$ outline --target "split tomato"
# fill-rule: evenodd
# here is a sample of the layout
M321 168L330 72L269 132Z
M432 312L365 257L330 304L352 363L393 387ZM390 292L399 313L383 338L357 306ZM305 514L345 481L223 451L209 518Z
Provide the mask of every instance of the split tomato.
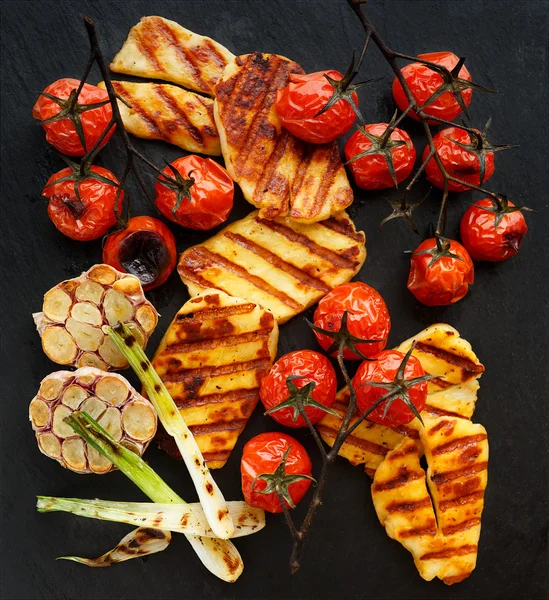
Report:
M276 110L282 124L288 131L298 138L310 143L321 144L333 141L347 132L352 126L356 118L355 112L349 103L343 99L338 100L322 114L317 114L327 105L334 93L334 86L327 80L326 76L335 81L343 80L343 75L334 69L307 74L289 74L289 85L277 91L276 100ZM358 95L353 91L352 98L356 107L358 102Z

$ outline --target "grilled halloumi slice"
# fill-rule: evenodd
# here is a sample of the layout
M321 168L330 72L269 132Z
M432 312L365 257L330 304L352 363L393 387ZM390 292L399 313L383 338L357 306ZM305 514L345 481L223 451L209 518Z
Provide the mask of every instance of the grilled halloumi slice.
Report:
M322 145L308 144L296 138L283 128L276 112L275 101L277 90L287 85L290 73L304 73L300 66L286 58L275 54L256 53L233 58L215 86L215 117L227 170L240 186L246 199L260 210L260 218L270 219L288 215L294 220L305 223L321 221L344 210L353 202L353 195L336 143Z
M116 92L124 101L118 100L118 105L124 126L129 133L141 138L162 140L180 147L187 151L216 156L221 154L220 144L213 115L213 100L173 85L135 82L113 81L113 86ZM105 89L105 82L99 82L98 87Z
M413 342L417 342L413 355L418 358L426 373L438 376L428 382L428 396L422 416L452 416L469 419L473 416L479 386L478 380L484 371L484 367L474 353L469 342L460 337L459 332L449 325L440 323L428 327L415 336L401 343L396 349L406 353ZM419 432L421 428L419 420L415 419L408 424L391 429L366 420L361 423L341 447L339 454L355 465L364 464L367 472L372 474L388 452L401 442L405 436L415 440L421 453L422 447ZM339 429L349 402L349 390L345 388L338 393L334 410L340 414L340 418L328 414L317 424L317 429L326 443L332 445ZM351 420L352 424L358 419L358 414Z
M220 44L209 38L193 33L173 21L157 16L148 16L143 18L130 31L127 39L109 66L113 72L174 82L190 89L211 95L215 84L222 74L226 66L235 56Z
M348 281L359 271L366 257L364 232L357 232L351 219L344 213L322 222L309 225L300 224L287 218L265 220L255 211L243 219L233 223L205 242L184 251L181 255L178 266L179 274L192 296L206 288L213 287L258 304L271 311L280 325L315 303L337 285Z
M390 537L397 540L412 553L417 568L422 578L429 581L437 577L449 585L459 582L468 577L476 566L485 489L487 485L488 445L486 430L480 425L461 418L441 416L437 417L425 416L425 427L420 433L428 466L427 477L420 465L417 445L410 439L405 439L388 454L375 473L372 488L372 497L377 515Z
M230 296L218 290L208 289L190 300L179 310L160 343L152 362L169 391L194 436L209 468L220 468L225 464L240 434L258 402L260 381L269 370L276 355L278 339L278 326L271 312L247 300ZM178 454L172 437L160 436L160 445L171 454Z

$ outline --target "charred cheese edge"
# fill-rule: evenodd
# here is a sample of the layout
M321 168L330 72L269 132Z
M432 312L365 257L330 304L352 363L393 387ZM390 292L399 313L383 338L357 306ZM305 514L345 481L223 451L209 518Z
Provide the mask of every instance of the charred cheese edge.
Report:
M412 553L417 568L422 578L429 581L437 577L449 585L459 582L468 577L476 566L485 489L487 485L488 445L486 430L480 425L461 418L441 416L437 417L425 416L425 427L420 433L428 466L427 477L420 465L417 445L410 439L405 439L388 454L375 473L372 488L372 497L377 515L390 537L397 540Z
M128 37L110 65L112 71L129 75L170 81L196 91L211 95L215 84L222 74L226 65L235 57L228 49L211 39L192 32L173 21L157 16L145 16L130 30Z
M237 440L258 402L260 381L269 370L276 356L278 339L278 326L271 312L247 300L230 296L218 290L209 289L188 301L178 312L166 332L152 361L153 365L169 391L196 440L209 468L220 468L225 464ZM179 456L172 437L160 433L158 439L162 448L174 456Z
M173 85L141 82L112 81L114 90L122 98L118 100L118 106L125 129L130 133L140 138L162 140L175 145L187 151L216 156L221 154L220 144L213 116L213 100ZM99 82L98 87L105 89L105 82Z
M406 352L414 341L418 342L412 354L419 359L426 373L437 375L435 379L429 381L427 402L421 416L446 416L470 419L474 411L479 385L478 380L485 369L473 351L469 342L461 338L457 330L446 324L439 323L425 329L415 336L403 342L396 348L402 352ZM339 454L349 460L353 465L364 464L367 472L373 474L388 452L395 447L406 437L413 439L417 443L421 454L422 448L419 432L422 428L418 420L414 419L411 423L392 429L366 420L361 423L341 447ZM334 410L340 414L339 418L328 414L318 423L317 428L325 442L331 446L339 430L349 402L349 391L345 388L338 393ZM359 416L353 416L351 423L355 422Z
M360 269L366 257L364 232L357 232L351 219L344 213L323 222L309 225L300 224L287 218L265 220L255 211L243 219L233 223L203 243L185 250L181 255L178 266L179 274L192 296L207 288L212 287L256 303L272 311L279 324L283 323L315 303L337 285L350 281Z

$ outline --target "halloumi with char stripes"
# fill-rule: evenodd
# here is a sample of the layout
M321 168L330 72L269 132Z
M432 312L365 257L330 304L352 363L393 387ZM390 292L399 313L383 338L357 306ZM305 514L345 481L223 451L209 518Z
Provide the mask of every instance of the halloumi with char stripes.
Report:
M418 358L426 373L438 376L428 382L428 394L422 417L450 416L471 419L474 411L479 385L478 380L484 371L483 366L473 351L470 343L460 337L459 332L449 325L440 323L431 326L399 345L397 349L404 353L408 351L413 341L417 342L413 355ZM395 447L406 437L413 439L422 451L419 432L421 428L419 420L415 419L408 424L391 429L367 420L363 421L347 439L338 453L355 465L364 464L367 472L373 474L388 452ZM340 418L328 414L318 423L317 428L325 442L332 445L341 423L349 402L349 390L345 388L338 393L334 410L340 414ZM358 415L352 418L351 424L357 420Z
M220 143L213 115L213 100L173 85L138 82L112 81L114 90L123 99L117 101L124 126L129 133L141 138L162 140L178 146L187 151L216 156L221 154ZM98 87L105 89L104 82L99 82Z
M404 438L396 448L390 451L375 473L372 488L372 496L376 512L389 537L397 540L412 553L417 568L422 578L429 581L437 577L449 585L459 582L468 577L476 566L485 489L487 485L488 445L486 430L482 426L461 418L441 416L436 417L424 416L425 428L421 428L420 435L428 465L427 476L420 465L418 449L413 440Z
M220 468L225 464L238 438L258 402L260 381L269 370L276 356L278 339L278 326L272 313L247 300L230 296L218 290L208 289L190 300L179 310L160 343L152 362L193 434L209 468ZM178 456L173 437L160 436L160 445L171 454Z
M129 75L170 81L196 91L211 95L215 84L222 74L226 66L235 56L223 46L210 38L191 32L175 22L158 16L146 16L130 30L128 38L109 66L112 71Z
M232 295L244 298L270 310L280 324L308 308L336 286L351 280L361 267L366 257L364 232L357 232L346 212L322 222L309 225L300 224L287 218L265 220L255 211L243 219L233 223L205 242L184 251L181 255L178 266L179 274L192 296L207 288L214 287Z

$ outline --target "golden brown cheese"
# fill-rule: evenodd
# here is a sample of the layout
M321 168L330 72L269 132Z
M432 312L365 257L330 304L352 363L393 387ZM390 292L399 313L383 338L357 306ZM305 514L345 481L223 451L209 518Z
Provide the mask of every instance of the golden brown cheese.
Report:
M124 126L129 133L141 138L162 140L180 147L187 151L216 156L221 154L220 144L213 115L213 100L172 85L151 83L112 81L114 90L123 99L117 101ZM104 82L99 82L98 87L105 89Z
M230 62L215 88L215 117L227 170L240 186L246 199L260 210L260 218L270 219L288 215L294 220L305 223L321 221L344 210L353 202L353 194L336 143L320 145L308 144L296 138L283 128L276 112L275 103L277 90L287 85L290 73L304 73L300 66L286 58L275 54L256 53L235 58Z
M127 39L110 65L112 71L130 75L170 81L200 92L211 95L215 84L222 74L226 66L235 56L220 44L209 38L193 33L173 21L157 16L148 16L143 18L130 31Z
M233 223L205 242L184 251L179 260L178 271L190 294L194 295L206 288L213 287L258 304L271 311L279 323L283 323L315 303L337 285L348 281L359 271L366 257L365 234L356 231L352 222L345 213L322 222L309 225L301 224L286 218L265 220L255 211L243 219Z
M204 457L210 468L220 468L225 464L238 438L258 402L260 381L269 370L277 353L278 327L272 313L247 300L230 296L218 290L208 289L189 301L179 310L160 343L153 360L153 365L172 396L183 417L193 434ZM160 435L160 445L171 454L179 456L172 437Z

